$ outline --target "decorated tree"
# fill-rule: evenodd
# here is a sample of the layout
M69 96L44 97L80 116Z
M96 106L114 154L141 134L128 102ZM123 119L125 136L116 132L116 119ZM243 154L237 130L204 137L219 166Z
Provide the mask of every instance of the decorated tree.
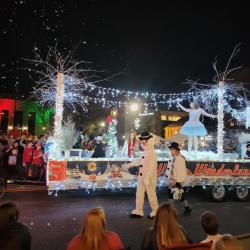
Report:
M117 156L118 150L118 144L116 135L117 133L117 120L114 116L112 117L111 115L107 117L108 126L108 130L106 138L107 142L107 153L106 151L107 157L113 157Z

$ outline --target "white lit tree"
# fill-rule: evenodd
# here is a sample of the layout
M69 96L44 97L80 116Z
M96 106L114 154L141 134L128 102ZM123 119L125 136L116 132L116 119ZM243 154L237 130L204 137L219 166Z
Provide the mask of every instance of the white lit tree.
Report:
M40 78L35 82L37 83L32 92L33 96L43 105L48 105L55 108L54 134L53 132L54 140L54 144L50 153L50 158L61 159L62 143L62 124L64 107L67 106L76 111L76 106L80 106L83 111L87 111L86 106L91 98L85 95L85 91L95 85L91 81L96 75L97 71L91 70L86 62L82 61L77 62L73 60L71 54L64 56L55 48L55 49L50 48L48 53L46 59L42 59L39 54L35 52L35 59L24 59L33 66L27 70L37 73Z
M234 81L231 77L233 72L240 69L242 67L229 68L232 60L237 54L239 51L239 44L234 49L229 59L225 68L222 72L219 72L217 68L217 61L213 62L213 67L216 73L214 80L215 84L201 84L194 81L187 81L191 86L190 93L192 92L195 94L191 97L197 101L208 110L217 112L218 119L217 136L217 152L219 156L223 156L224 132L224 114L227 113L231 114L233 118L237 119L239 121L245 120L242 114L241 109L246 106L246 101L243 95L245 89L242 83ZM234 106L238 106L237 110Z

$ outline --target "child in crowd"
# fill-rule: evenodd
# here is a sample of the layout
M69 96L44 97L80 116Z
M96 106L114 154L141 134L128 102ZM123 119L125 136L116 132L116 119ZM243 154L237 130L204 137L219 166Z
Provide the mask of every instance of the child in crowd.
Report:
M102 208L93 208L85 215L83 223L83 228L80 234L74 237L70 242L66 250L81 250L79 249L92 250L98 249L105 250L115 250L124 249L123 243L121 241L119 237L115 232L107 231L106 228L105 218L105 214Z
M32 166L32 177L36 179L37 180L39 180L44 161L43 160L43 149L41 145L39 144L37 144L35 150L33 151Z
M177 245L187 244L192 242L187 235L184 229L178 223L176 216L176 211L173 205L169 202L166 202L159 206L157 211L153 227L148 230L145 235L142 243L141 250L150 250L148 249L156 250L166 248L170 246Z
M23 168L24 166L29 177L30 175L31 177L31 168L33 153L34 152L33 143L32 141L28 141L26 145L24 145L23 156Z
M221 237L221 233L220 235L218 231L219 229L219 221L217 217L213 212L207 211L203 213L201 217L201 224L203 229L206 233L207 234L207 238L200 243L206 243L213 242L213 243Z
M7 178L10 179L14 179L16 176L17 172L18 160L20 159L19 144L16 140L13 144L14 145L10 145L8 149L5 152L5 153L7 157Z

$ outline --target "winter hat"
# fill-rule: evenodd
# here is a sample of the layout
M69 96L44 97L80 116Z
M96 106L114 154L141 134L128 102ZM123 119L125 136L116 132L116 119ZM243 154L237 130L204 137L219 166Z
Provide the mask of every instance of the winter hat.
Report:
M97 136L96 138L95 136L95 141L102 141L103 140L102 136Z
M250 147L250 143L249 142L246 144L246 148Z
M179 144L177 142L173 142L167 147L170 149L175 149L179 151L180 151Z
M139 138L139 140L150 140L148 139L153 138L153 136L148 132L142 132Z

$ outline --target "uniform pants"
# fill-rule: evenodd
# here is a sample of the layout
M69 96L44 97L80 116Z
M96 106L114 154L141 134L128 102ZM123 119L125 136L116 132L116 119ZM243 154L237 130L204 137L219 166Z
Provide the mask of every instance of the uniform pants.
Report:
M136 206L135 210L132 211L132 214L135 214L143 216L144 214L144 205L145 191L146 191L150 205L151 209L151 213L150 214L151 216L155 216L156 213L158 208L158 202L156 194L156 190L157 178L152 178L150 179L150 183L147 187L144 183L142 177L139 176L138 179L137 183L136 200Z

